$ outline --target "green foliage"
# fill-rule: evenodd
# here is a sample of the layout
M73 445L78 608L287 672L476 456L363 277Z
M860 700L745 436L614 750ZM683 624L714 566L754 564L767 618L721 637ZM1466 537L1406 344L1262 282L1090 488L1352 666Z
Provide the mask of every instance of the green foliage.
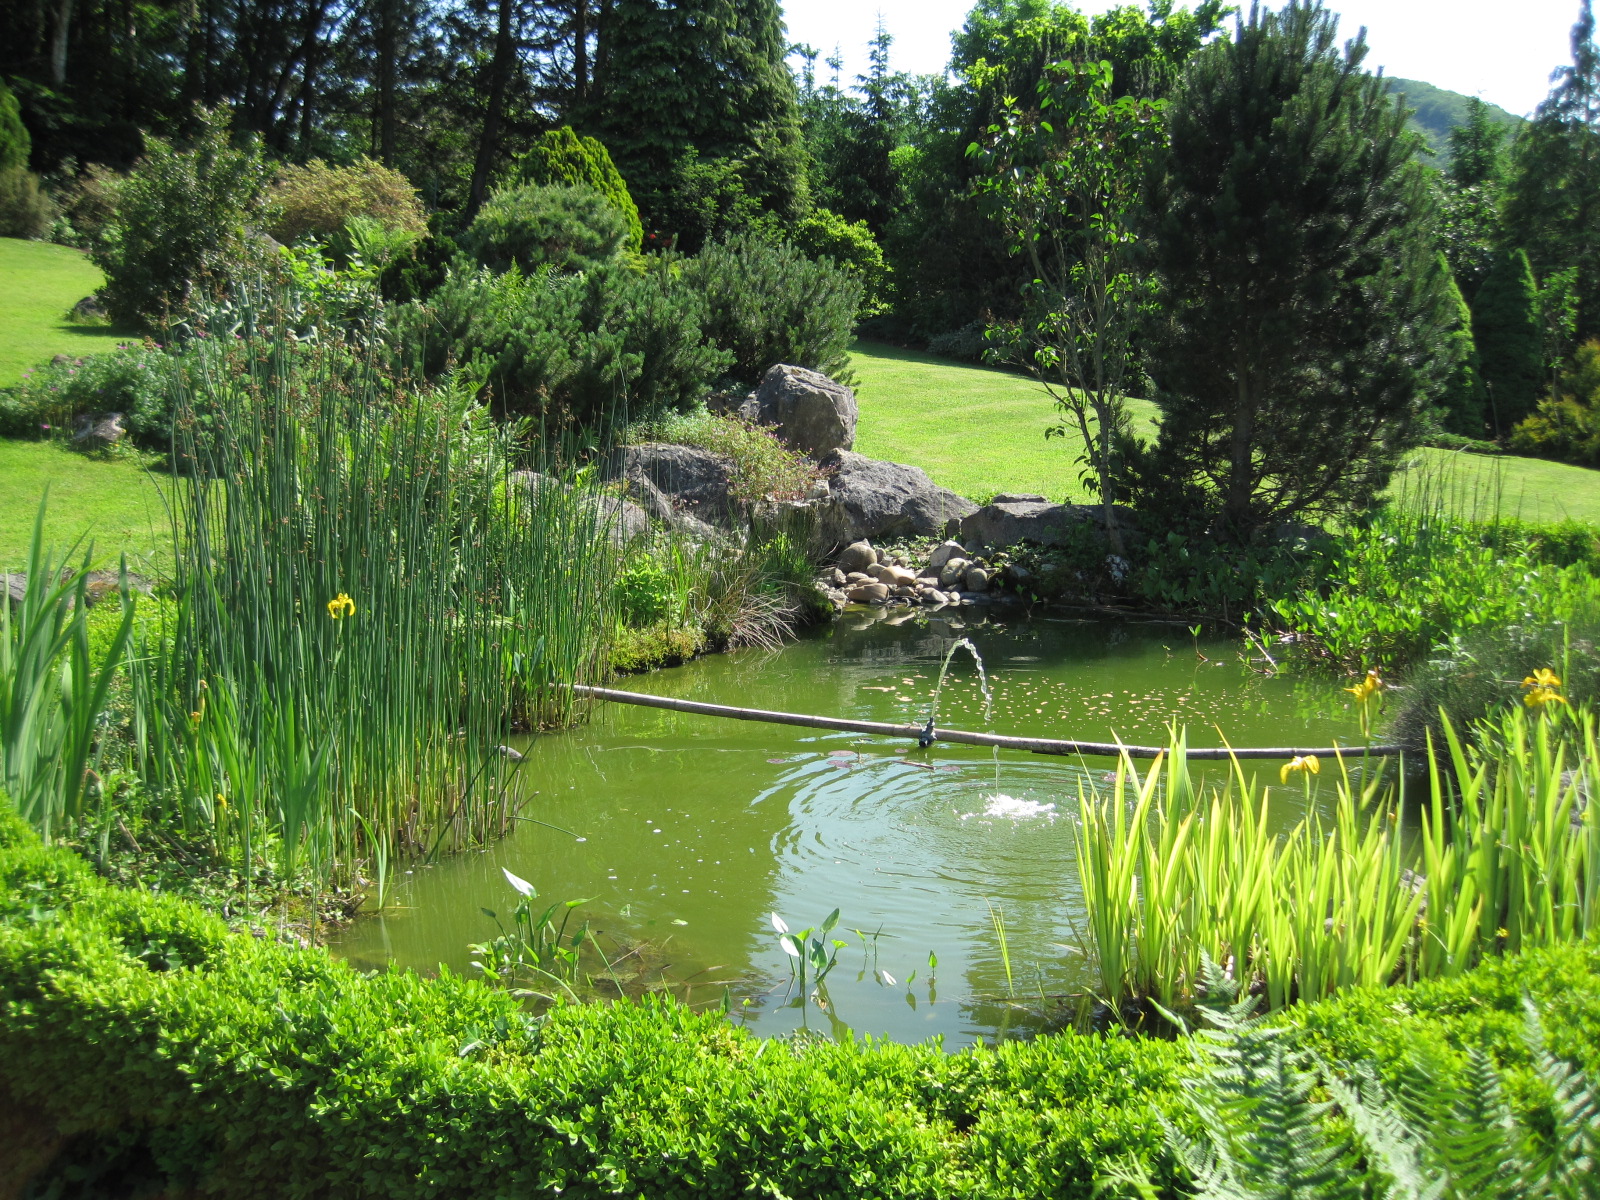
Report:
M0 237L36 239L44 237L50 230L55 214L55 209L49 198L41 189L38 177L21 167L0 168Z
M665 7L651 0L617 0L609 7L596 70L595 95L585 122L608 148L641 211L645 227L686 250L699 249L698 238L729 229L692 229L684 221L696 213L680 199L681 191L704 183L686 164L714 165L734 176L756 211L792 221L802 215L807 205L804 152L799 129L794 83L783 61L787 49L777 0L688 0Z
M42 365L25 373L18 385L0 392L0 435L12 437L70 436L77 418L90 414L113 411L124 414L123 426L136 441L153 449L165 451L170 444L172 403L176 378L174 359L148 344L124 344L103 353Z
M1458 188L1469 188L1498 183L1504 171L1504 145L1508 129L1516 127L1515 119L1474 96L1466 100L1464 119L1453 122L1448 134L1449 154L1448 177Z
M321 160L281 168L266 197L266 232L287 245L309 235L325 242L342 236L352 219L365 218L414 240L426 234L426 218L414 187L401 173L365 157L347 166L333 166Z
M1552 394L1540 400L1535 410L1512 430L1510 445L1517 452L1589 466L1600 466L1600 341L1591 340L1578 348L1573 360L1560 374Z
M683 285L703 297L707 308L705 329L708 340L733 356L728 374L742 385L755 386L770 367L781 362L817 370L848 383L848 350L862 294L862 283L850 270L832 263L812 261L793 246L746 235L713 245L682 264Z
M1422 81L1384 77L1390 91L1401 95L1410 112L1408 127L1421 134L1431 155L1446 156L1452 164L1456 161L1457 149L1466 138L1477 153L1492 144L1496 147L1524 125L1522 118L1478 98L1447 90Z
M550 185L517 187L496 192L458 240L463 251L475 262L502 273L514 266L526 274L544 267L563 273L585 271L618 259L629 238L625 217L605 195L587 186Z
M672 415L630 430L630 440L663 442L700 447L730 459L731 494L737 499L753 502L765 500L796 500L805 498L818 477L816 467L804 455L788 448L770 429L736 417L698 410Z
M643 420L702 399L731 359L702 334L707 322L705 298L665 260L654 260L641 272L619 264L564 278L545 271L528 277L515 269L499 276L487 270L452 273L424 305L403 306L393 312L388 333L398 353L419 352L423 370L431 377L442 377L455 362L477 363L501 413L536 417L551 434L568 428L596 432L631 418Z
M811 257L831 260L854 274L861 284L862 296L859 316L866 317L880 314L888 310L890 277L882 250L864 221L852 222L826 208L815 208L792 229L791 240Z
M32 144L31 137L21 119L19 102L13 91L0 78L0 173L28 166Z
M264 165L258 149L237 147L230 137L228 113L218 110L202 118L194 140L183 149L156 137L149 140L145 157L117 187L116 217L106 233L106 242L90 255L107 276L102 297L117 320L150 326L181 314L195 288L220 287L252 252L248 223L266 182Z
M1526 252L1518 249L1497 257L1473 303L1473 332L1483 378L1490 400L1490 414L1499 432L1508 430L1530 413L1543 386L1544 375L1538 292Z
M1253 9L1232 38L1212 42L1193 57L1168 108L1170 144L1162 157L1150 202L1154 225L1150 262L1162 286L1147 364L1164 417L1145 487L1173 512L1207 514L1221 536L1245 542L1266 526L1302 514L1347 512L1371 504L1419 433L1418 416L1438 385L1438 347L1450 315L1432 241L1424 172L1404 131L1404 114L1381 80L1359 70L1366 49L1359 35L1340 51L1334 15L1316 5L1293 5L1277 15Z
M578 136L569 126L543 133L513 165L511 174L521 182L537 186L586 187L602 194L622 215L627 231L626 247L636 252L642 249L643 230L637 207L622 176L604 145L595 138Z

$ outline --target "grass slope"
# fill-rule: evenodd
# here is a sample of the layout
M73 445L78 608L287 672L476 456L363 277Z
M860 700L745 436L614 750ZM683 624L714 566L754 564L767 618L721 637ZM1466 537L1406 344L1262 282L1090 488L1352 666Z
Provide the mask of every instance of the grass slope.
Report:
M80 538L92 541L95 566L114 566L122 553L127 553L131 570L151 574L170 562L169 528L160 489L169 484L165 476L152 477L130 459L92 460L49 442L25 442L0 439L0 572L25 567L37 509L48 487L45 539L63 550Z
M1083 501L1089 497L1078 482L1080 443L1075 439L1044 439L1043 430L1054 422L1054 409L1039 385L1019 375L878 344L859 341L851 351L861 409L856 448L862 454L921 467L937 482L982 503L998 492L1036 492L1056 500ZM1600 471L1529 458L1495 458L1425 449L1415 456L1400 485L1410 499L1439 500L1463 515L1484 517L1496 514L1547 523L1567 517L1600 524ZM1135 423L1141 435L1154 436L1156 409L1146 401L1132 401Z
M67 319L72 306L101 286L103 275L80 251L57 245L0 237L0 339L0 388L17 382L24 370L58 354L80 356L109 348L130 335L111 327L73 324Z

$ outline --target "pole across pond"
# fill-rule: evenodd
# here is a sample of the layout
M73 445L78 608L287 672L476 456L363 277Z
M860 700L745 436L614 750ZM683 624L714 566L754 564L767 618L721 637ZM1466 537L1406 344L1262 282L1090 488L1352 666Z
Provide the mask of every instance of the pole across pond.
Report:
M1124 754L1133 759L1153 759L1168 752L1166 747L1024 737L934 728L930 725L895 724L713 704L594 686L574 684L573 691L576 696L708 716L911 739L925 745L935 741L1020 750L1037 754L1117 757ZM1191 760L1272 759L1305 756L1398 756L1405 750L1396 744L1359 747L1187 748L1186 755Z

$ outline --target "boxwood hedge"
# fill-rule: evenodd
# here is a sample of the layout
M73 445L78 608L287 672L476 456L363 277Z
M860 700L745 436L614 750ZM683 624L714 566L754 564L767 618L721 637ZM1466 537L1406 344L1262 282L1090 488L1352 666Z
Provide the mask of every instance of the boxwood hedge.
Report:
M359 972L317 951L235 932L188 900L112 888L69 851L46 849L0 800L0 1194L113 1195L139 1191L231 1197L495 1197L499 1196L1086 1197L1107 1161L1126 1155L1163 1165L1158 1111L1178 1113L1178 1082L1190 1059L1181 1043L1070 1033L948 1055L934 1045L766 1041L666 999L559 1008L535 1020L506 995L461 977ZM1591 1062L1600 1046L1600 957L1591 945L1490 967L1464 979L1352 996L1301 1010L1293 1019L1340 1055L1396 1060L1430 1039L1446 1057L1470 1040L1486 1041L1513 1066L1522 1050L1519 1000L1524 987L1551 998L1556 1049Z

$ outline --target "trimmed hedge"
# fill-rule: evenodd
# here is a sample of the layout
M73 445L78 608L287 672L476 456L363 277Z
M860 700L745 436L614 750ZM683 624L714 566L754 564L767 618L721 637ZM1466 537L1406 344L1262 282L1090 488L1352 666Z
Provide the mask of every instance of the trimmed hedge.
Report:
M189 901L112 889L68 851L48 850L0 803L0 1163L47 1146L76 1172L140 1172L144 1184L229 1197L454 1197L639 1195L653 1197L1088 1197L1097 1172L1120 1155L1161 1162L1158 1110L1174 1113L1188 1051L1173 1042L1069 1034L947 1056L935 1046L766 1041L665 999L561 1008L534 1020L507 995L451 974L429 980L404 972L363 975L317 951L236 933ZM1346 996L1292 1013L1293 1022L1342 1058L1373 1056L1391 1066L1419 1048L1445 1057L1476 1041L1515 1069L1525 1061L1519 1003L1524 988L1542 999L1554 1048L1591 1066L1600 1051L1600 954L1590 945L1490 965L1462 979Z

